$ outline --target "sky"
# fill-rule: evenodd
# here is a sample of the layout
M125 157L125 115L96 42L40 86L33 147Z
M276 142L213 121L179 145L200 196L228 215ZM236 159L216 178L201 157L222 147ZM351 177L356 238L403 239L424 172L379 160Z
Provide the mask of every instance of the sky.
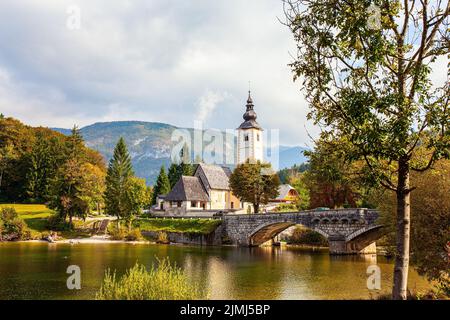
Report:
M14 116L29 125L70 128L75 124L82 127L97 122L128 120L163 122L182 127L194 127L194 121L203 121L204 128L235 129L241 122L250 85L259 123L266 129L279 129L280 143L284 145L312 146L309 135L316 137L320 130L305 119L309 109L300 89L301 83L294 83L289 64L295 51L295 44L289 30L277 20L283 18L282 4L280 0L201 0L183 1L177 0L151 1L125 0L121 1L99 0L17 0L0 2L0 112L8 116Z

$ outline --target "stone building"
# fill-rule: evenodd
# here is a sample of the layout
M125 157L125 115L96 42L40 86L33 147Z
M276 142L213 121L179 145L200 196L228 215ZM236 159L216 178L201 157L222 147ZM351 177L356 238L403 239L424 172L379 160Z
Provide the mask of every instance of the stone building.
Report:
M194 176L183 176L175 185L169 194L164 197L164 203L163 207L166 212L181 214L188 212L214 211L238 211L242 209L242 205L239 199L233 195L229 186L229 178L231 174L231 170L227 167L200 163L197 167Z
M221 211L240 213L249 213L254 212L252 204L241 202L237 197L232 194L229 184L229 178L231 174L230 167L200 163L195 170L194 176L190 177L184 176L179 180L168 195L158 196L157 209L165 211L165 213L181 215L186 214L202 214L208 211L214 212ZM249 93L246 106L246 111L243 116L244 121L237 130L237 140L236 159L238 164L244 163L248 160L252 162L255 161L263 161L263 130L256 120L257 118L250 92Z

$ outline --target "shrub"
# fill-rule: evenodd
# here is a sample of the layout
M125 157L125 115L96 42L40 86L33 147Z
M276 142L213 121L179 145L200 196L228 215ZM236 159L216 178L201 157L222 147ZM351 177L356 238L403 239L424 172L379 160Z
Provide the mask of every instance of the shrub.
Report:
M24 221L20 218L18 214L14 208L2 208L0 212L0 232L2 240L26 240L31 238L31 233L28 229Z
M121 278L117 279L115 271L113 274L107 269L101 288L96 295L96 300L189 300L204 299L208 297L199 287L196 283L191 282L180 268L171 265L168 258L158 262L158 266L153 265L148 272L144 266L137 263L134 267L128 270Z
M162 244L168 244L170 243L170 239L169 241L168 236L166 232L158 232L158 236L156 242Z
M127 234L126 230L122 227L118 227L117 224L113 223L108 227L108 232L112 240L123 240L126 238Z
M275 210L275 212L293 212L298 211L298 208L296 204L281 203L283 204L279 204Z
M47 220L47 228L48 230L61 231L68 231L73 229L73 225L72 225L68 222L66 222L64 218L62 218L58 215L51 215Z
M138 241L142 239L143 238L141 233L139 229L137 228L135 228L128 232L128 233L125 238L128 241Z
M320 234L314 231L300 227L296 227L288 241L290 243L309 245L322 246L328 246L328 242L327 239Z

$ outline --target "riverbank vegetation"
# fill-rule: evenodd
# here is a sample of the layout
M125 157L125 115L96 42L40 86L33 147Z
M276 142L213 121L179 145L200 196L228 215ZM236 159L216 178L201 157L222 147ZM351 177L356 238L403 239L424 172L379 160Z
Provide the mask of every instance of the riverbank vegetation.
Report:
M19 218L23 220L32 233L36 234L47 230L48 218L54 215L54 211L50 209L45 205L31 204L0 204L0 209L5 208L10 208L14 209L17 213Z
M323 247L328 247L328 240L320 234L314 231L304 227L300 226L296 226L291 235L285 239L288 244L303 245Z
M30 240L32 236L31 233L24 221L19 216L19 215L14 208L4 207L0 209L0 241Z
M178 218L174 219L162 218L152 218L146 219L142 218L135 221L135 226L139 228L142 231L169 232L183 233L192 234L201 234L205 235L211 233L220 225L221 221L220 219L184 219Z
M122 277L118 277L115 272L107 271L101 287L96 296L96 300L193 300L206 299L207 295L197 284L189 279L184 271L175 265L171 265L169 259L165 259L159 261L148 270L144 265L137 264L126 272Z

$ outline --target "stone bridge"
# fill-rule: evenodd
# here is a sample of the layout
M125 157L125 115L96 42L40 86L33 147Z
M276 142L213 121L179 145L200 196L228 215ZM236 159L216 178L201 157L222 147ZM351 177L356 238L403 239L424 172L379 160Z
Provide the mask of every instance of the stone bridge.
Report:
M374 210L362 209L340 209L338 210L293 212L294 213L276 213L236 215L229 214L222 217L223 234L234 244L242 246L258 246L272 239L282 231L292 226L299 224L319 233L328 239L331 254L376 253L376 248L375 241L382 236L382 226L377 224L378 213Z

